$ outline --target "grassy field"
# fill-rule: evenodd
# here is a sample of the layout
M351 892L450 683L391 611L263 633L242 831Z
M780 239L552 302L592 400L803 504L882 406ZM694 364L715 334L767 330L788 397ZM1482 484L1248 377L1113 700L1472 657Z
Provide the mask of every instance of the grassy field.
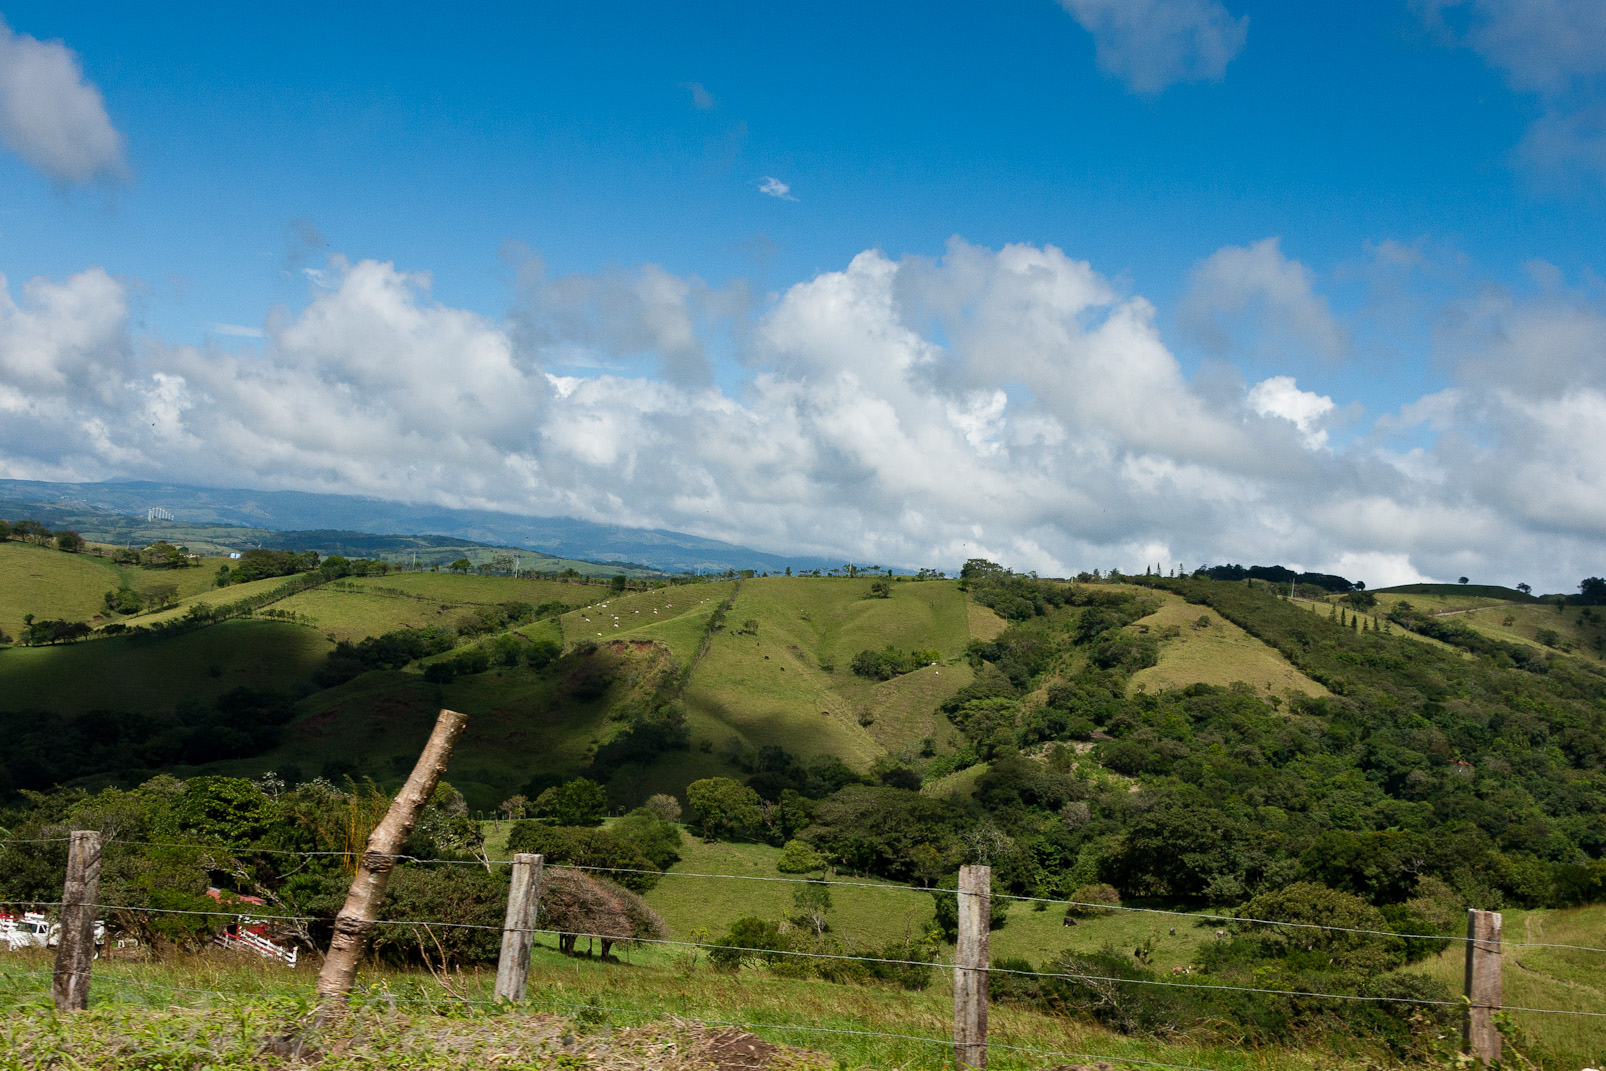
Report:
M22 630L24 615L31 613L41 619L87 620L105 612L103 597L106 591L117 588L127 581L127 572L103 558L88 554L69 554L53 549L15 541L2 541L0 545L0 629L16 638Z
M119 637L69 645L11 649L0 653L0 691L9 710L45 709L67 714L97 709L116 711L164 711L185 700L205 702L239 686L292 694L307 686L331 644L311 629L268 620L235 620L185 634L157 639Z
M703 638L709 616L734 590L735 582L710 583L657 589L609 596L604 588L600 600L562 616L560 621L566 641L572 643L584 640L649 639L664 643L682 664L690 662L696 655Z
M759 1065L679 1058L669 1041L697 1031L695 1020L749 1024L768 1041L821 1053L823 1068L951 1068L952 994L948 972L939 969L929 990L912 993L880 985L851 986L780 977L765 971L720 972L682 949L629 949L619 962L559 955L542 934L533 952L526 1009L511 1012L465 1004L491 999L495 972L477 971L441 980L423 973L367 969L358 976L357 1014L333 1030L321 1066L331 1071L360 1068L589 1067L602 1071L720 1067L733 1071ZM46 1053L66 1066L91 1066L120 1071L190 1068L249 1069L284 1066L260 1055L264 1035L284 1029L308 1005L317 968L314 956L291 970L216 949L150 964L103 960L95 965L89 1014L58 1019L46 1010L50 958L44 953L15 954L0 973L1 1035L16 1053ZM1088 1023L995 1004L989 1014L989 1066L1000 1071L1026 1071L1105 1057L1117 1065L1154 1061L1219 1071L1294 1071L1378 1067L1365 1049L1346 1055L1319 1049L1263 1048L1252 1050L1210 1039L1198 1027L1169 1038L1125 1037ZM933 1044L881 1036L887 1033L932 1039ZM96 1058L123 1047L117 1062ZM544 1051L525 1042L532 1037L551 1046Z
M1200 682L1221 686L1243 681L1270 695L1281 696L1291 692L1313 695L1327 695L1327 690L1294 667L1283 656L1206 607L1187 603L1177 595L1164 592L1145 592L1149 598L1162 597L1166 602L1159 610L1128 627L1128 631L1148 633L1161 639L1159 664L1133 674L1129 687L1133 690L1160 690Z
M398 671L375 672L318 693L302 703L284 745L266 757L234 764L238 769L293 766L310 778L340 761L356 761L359 771L382 782L401 780L410 769L442 706L470 713L467 726L454 751L446 777L468 797L472 808L491 810L537 772L572 776L585 766L591 745L612 732L604 699L585 703L559 702L552 678L523 667L493 669L442 685L427 683L419 673ZM626 658L651 658L651 654Z
M1385 613L1403 600L1416 609L1437 614L1449 621L1464 625L1497 639L1524 644L1543 650L1558 650L1540 643L1539 634L1546 630L1555 632L1559 642L1572 648L1571 654L1592 661L1600 661L1606 654L1606 608L1557 607L1532 601L1518 602L1456 592L1452 594L1378 594L1379 610ZM1592 620L1584 618L1587 611Z
M617 961L559 955L552 935L540 934L532 958L527 1012L554 1012L573 1045L594 1045L584 1066L630 1068L636 1051L637 1028L689 1020L751 1024L767 1040L823 1052L828 1067L937 1068L952 1066L947 1046L868 1035L901 1034L942 1041L952 1036L951 973L939 966L928 989L912 993L877 984L846 985L786 977L768 969L748 967L736 974L711 969L703 951L669 943L621 949ZM124 1043L126 1063L83 1059L84 1067L255 1067L253 1049L240 1044L238 1062L189 1056L200 1043L226 1046L273 1019L282 1024L308 1004L318 963L310 955L294 970L217 949L145 963L105 958L95 963L89 1016L45 1024L51 958L45 951L0 956L0 1038L31 1057L43 1031L58 1052L79 1058L115 1037ZM1117 1067L1155 1061L1217 1071L1386 1068L1400 1065L1359 1037L1324 1045L1244 1047L1216 1038L1209 1022L1178 1022L1169 1036L1121 1035L1081 1019L1056 1017L995 1001L989 1014L989 1066L1012 1071L1105 1059ZM546 1030L551 1021L482 1009L464 1001L490 1001L494 972L484 969L442 977L367 965L358 977L358 1020L373 1049L332 1044L323 1067L386 1068L397 1044L410 1045L408 1067L425 1067L451 1044L493 1066L526 1066L489 1059L496 1046ZM735 919L748 914L776 920L790 912L792 883L699 878L696 873L773 878L778 850L760 845L707 844L688 836L682 860L646 899L665 917L670 941L715 942ZM1606 905L1565 911L1505 912L1504 1003L1595 1012L1606 1006L1599 953L1524 947L1516 942L1547 942L1606 947ZM1158 973L1195 963L1200 946L1213 940L1215 923L1165 914L1118 912L1065 928L1058 909L1013 902L1006 925L990 936L992 954L1041 964L1064 950L1125 952L1148 942ZM832 887L832 932L853 944L872 945L924 927L932 912L929 895L871 881L864 887ZM1599 1019L1510 1012L1518 1033L1539 1041L1567 1067L1597 1066L1606 1050L1606 1024ZM1463 946L1453 941L1443 954L1414 967L1460 991ZM1452 1065L1453 1036L1446 1039L1443 1061ZM489 844L497 857L508 825Z
M1524 943L1572 944L1598 949L1606 948L1606 904L1572 909L1536 911L1510 910L1503 912L1502 1001L1508 1007L1547 1008L1597 1012L1606 1011L1606 953L1520 946ZM1516 1028L1558 1052L1598 1067L1606 1055L1606 1018L1507 1012ZM1455 992L1461 992L1465 967L1464 945L1456 941L1440 955L1415 968L1440 979Z

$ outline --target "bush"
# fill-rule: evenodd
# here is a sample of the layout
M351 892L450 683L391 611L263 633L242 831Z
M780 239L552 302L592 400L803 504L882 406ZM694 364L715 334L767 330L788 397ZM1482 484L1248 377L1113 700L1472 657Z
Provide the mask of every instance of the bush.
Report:
M706 839L749 840L758 836L762 828L761 800L754 790L730 778L709 778L692 782L687 788L687 802Z
M650 797L642 809L654 817L667 822L678 822L683 814L679 801L672 795L660 793Z
M1113 908L1120 906L1121 900L1118 892L1112 885L1100 883L1077 887L1069 899L1077 902L1068 906L1065 913L1066 917L1079 918L1090 918L1113 914ZM1109 905L1108 907L1092 906L1088 905Z
M716 967L726 970L737 970L745 961L772 962L779 958L775 952L790 950L786 935L781 934L776 924L749 915L737 920L728 931L714 943L718 946L709 950L709 958Z
M654 863L633 845L605 830L577 827L548 826L526 820L515 823L509 837L508 848L509 853L541 854L549 864L591 868L604 872L617 885L643 893L654 887L659 880Z
M551 825L568 826L599 826L607 808L606 792L601 786L587 779L579 778L562 785L547 789L537 797L531 809L532 817Z
M536 923L544 928L558 931L560 952L574 955L579 935L601 940L604 958L613 943L663 938L667 931L662 919L633 892L617 884L582 873L559 869L544 873Z
M777 863L777 871L786 874L803 874L823 870L826 864L823 856L807 843L794 839L787 842Z
M684 845L681 831L672 823L655 817L643 807L632 812L611 825L606 831L633 848L652 862L653 867L659 870L667 870L680 860L680 848Z

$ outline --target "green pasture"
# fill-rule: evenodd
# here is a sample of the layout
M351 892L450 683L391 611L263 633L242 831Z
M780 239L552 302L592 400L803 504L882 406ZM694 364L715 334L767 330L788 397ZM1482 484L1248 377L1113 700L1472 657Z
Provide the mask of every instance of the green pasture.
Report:
M215 581L207 587L181 595L181 601L174 607L164 610L117 618L131 625L146 625L159 623L183 617L193 605L217 606L232 603L273 590L286 584L292 578L280 576L231 585L221 588L215 587ZM282 604L272 604L274 609L283 609ZM195 569L176 572L194 573Z
M572 605L584 605L608 597L607 584L560 581L528 577L489 576L461 573L408 571L387 574L383 576L351 577L343 581L355 588L377 589L382 593L399 593L456 605L481 604L521 601L537 606L549 601L559 601Z
M611 594L604 588L596 599L559 619L566 642L575 643L587 640L604 642L615 639L652 639L666 644L681 663L686 664L696 655L705 632L708 618L730 594L735 585L733 580L653 589L647 591Z
M1519 602L1468 594L1396 594L1378 593L1378 612L1385 613L1403 600L1418 610L1437 614L1442 620L1466 626L1493 638L1598 661L1606 656L1606 608L1560 607L1531 600ZM1568 651L1542 644L1538 635L1547 630L1557 633L1557 642L1572 649Z
M961 734L940 710L940 705L974 680L974 673L967 662L956 660L933 666L925 666L913 672L871 685L861 706L873 719L865 731L888 753L896 755L917 747L928 737L938 749L962 743Z
M476 1066L532 1066L533 1052L510 1063L504 1056L532 1036L551 1039L552 1066L595 1067L612 1071L695 1066L672 1060L669 1042L699 1028L695 1020L751 1025L765 1040L818 1053L812 1066L942 1071L952 1066L952 1047L884 1036L894 1034L944 1041L952 1040L952 973L938 967L924 992L792 978L748 967L737 973L711 969L704 954L672 946L640 946L623 950L615 960L560 956L550 935L536 935L525 1006L507 1011L461 1001L493 1001L494 971L445 976L365 966L357 978L356 1010L329 1029L331 1040L317 1065L332 1071L429 1071ZM41 1057L114 1071L214 1067L252 1071L282 1066L282 1060L261 1054L263 1037L286 1030L311 1001L318 959L308 955L293 969L218 948L149 963L102 959L94 965L89 1012L59 1018L47 1011L50 955L42 950L13 954L0 974L0 1037L19 1058ZM1208 1024L1186 1024L1170 1037L1123 1036L1091 1023L995 1003L989 1012L989 1067L1002 1071L1032 1071L1102 1058L1119 1065L1152 1062L1225 1071L1360 1071L1380 1066L1379 1053L1318 1048L1246 1048L1210 1035ZM1050 1055L1012 1051L1008 1046L1040 1050Z
M1173 689L1197 682L1223 686L1242 681L1269 695L1281 696L1291 692L1312 695L1326 695L1328 690L1302 673L1278 652L1206 607L1188 603L1172 593L1155 591L1146 594L1165 599L1162 608L1126 629L1130 632L1147 634L1160 639L1159 664L1133 674L1129 687L1132 691Z
M402 628L449 627L460 611L450 604L441 604L429 599L408 595L395 595L369 587L353 589L325 585L296 594L275 604L273 609L304 615L306 623L335 640L354 641Z
M1606 951L1585 951L1532 947L1536 944L1563 944L1606 950L1606 903L1565 910L1503 911L1502 1002L1506 1007L1546 1008L1594 1012L1606 1011ZM1578 1066L1598 1066L1606 1053L1606 1018L1513 1011L1506 1012L1515 1028L1564 1056L1575 1057ZM1413 968L1441 979L1455 993L1461 992L1465 968L1465 944L1449 941L1443 953Z
M269 755L237 764L258 770L280 768L292 763L310 777L334 763L353 762L361 773L382 782L402 780L410 770L442 707L468 713L468 723L457 744L446 775L476 809L492 810L537 772L574 776L585 765L591 744L611 734L614 727L607 719L605 699L589 703L559 702L552 680L524 667L494 669L443 685L427 683L419 672L375 671L311 696L298 707L298 717L287 727L284 744Z
M105 612L104 593L125 583L126 572L106 559L90 554L69 554L50 548L9 540L0 542L0 630L16 638L22 630L24 616L30 613L41 619L88 620Z
M294 695L322 665L330 644L319 634L305 627L267 620L235 620L170 637L117 637L65 645L0 650L0 693L11 710L42 709L65 715L100 709L116 711L168 711L181 701L207 702L239 686Z

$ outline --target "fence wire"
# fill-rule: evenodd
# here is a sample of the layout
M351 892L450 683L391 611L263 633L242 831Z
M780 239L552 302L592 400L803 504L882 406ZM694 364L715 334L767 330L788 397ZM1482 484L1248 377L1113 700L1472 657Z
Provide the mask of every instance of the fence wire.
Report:
M1211 922L1333 932L1388 938L1466 943L1475 940L1463 935L1425 934L1268 919L1203 912L1092 902L1002 893L992 893L998 899L1022 902L1051 904L1095 910L1149 914ZM953 888L909 886L892 883L820 878L723 874L548 863L548 868L607 874L623 874L664 878L687 878L862 888L929 895L938 892L958 894ZM180 848L221 853L233 856L282 855L306 858L342 858L358 863L368 852L310 851L197 844L113 839L106 841L106 848L115 845ZM373 853L381 858L424 865L466 866L484 868L511 865L511 860L480 858L463 860L418 857L400 853ZM1504 948L1543 948L1606 954L1606 948L1552 942L1502 941ZM66 843L70 838L0 839L0 843Z
M1034 971L994 966L966 968L951 962L761 948L713 943L532 927L527 933L568 936L626 944L634 943L699 949L705 951L731 951L753 956L772 956L908 967L972 969L996 974L1066 981L1185 989L1191 992L1238 992L1272 996L1365 1003L1452 1007L1464 1007L1464 1000L1438 1000L1427 998L1339 993L1108 976L1069 971ZM98 910L186 916L237 917L244 915L268 921L302 922L325 921L313 916L277 915L235 910L205 910L156 908L133 905L92 904ZM383 919L372 922L373 928L385 927L461 929L503 933L505 926L432 920L403 920ZM1581 1017L1606 1017L1606 1013L1552 1008L1522 1008L1503 1006L1503 1010ZM0 902L0 906L14 906L19 902Z

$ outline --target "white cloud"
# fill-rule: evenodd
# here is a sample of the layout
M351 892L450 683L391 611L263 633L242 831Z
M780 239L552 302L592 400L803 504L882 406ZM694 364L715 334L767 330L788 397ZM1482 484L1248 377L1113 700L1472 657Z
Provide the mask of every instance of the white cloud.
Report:
M1227 64L1243 50L1247 38L1248 16L1234 18L1218 0L1060 0L1061 6L1094 37L1098 69L1125 82L1132 91L1144 95L1156 95L1175 83L1222 80Z
M260 339L266 337L266 333L262 328L249 326L217 322L207 324L207 330L212 333L231 337L252 338Z
M1178 315L1184 327L1212 352L1219 354L1235 352L1274 357L1281 361L1302 351L1333 359L1342 355L1350 348L1347 333L1335 319L1325 298L1316 293L1314 275L1304 264L1286 257L1280 249L1280 238L1270 237L1243 247L1225 246L1195 267Z
M1515 155L1540 175L1584 175L1606 180L1606 5L1597 0L1413 0L1424 22L1450 44L1468 47L1501 72L1514 90L1537 97L1545 113L1531 123Z
M1299 389L1293 376L1276 376L1258 383L1248 392L1247 401L1253 410L1263 416L1275 416L1291 422L1298 428L1308 448L1319 449L1327 446L1328 436L1321 424L1336 408L1330 397Z
M772 176L765 176L759 187L760 192L777 199L789 201L797 201L798 199L790 193L791 186Z
M943 568L978 553L1049 573L1164 562L1294 562L1367 580L1466 575L1568 587L1599 569L1606 532L1606 458L1596 445L1606 406L1597 346L1606 318L1587 296L1558 291L1525 301L1484 292L1450 317L1453 386L1403 408L1378 435L1428 425L1438 442L1397 454L1371 440L1328 449L1323 428L1340 404L1278 374L1240 391L1197 391L1159 335L1153 308L1055 247L979 248L955 239L941 258L893 258L872 250L760 302L655 268L554 278L526 262L515 313L499 321L433 301L427 276L375 261L331 259L301 308L267 314L262 341L245 348L174 346L131 338L125 284L97 269L0 293L0 473L43 478L138 476L220 485L329 491L683 530L774 550ZM717 349L737 351L735 387L672 371ZM588 353L604 371L577 371L574 354Z
M97 178L123 178L127 174L123 135L111 124L100 89L85 79L76 54L59 41L43 42L25 34L16 34L0 19L0 141L34 167L60 182L85 183Z

